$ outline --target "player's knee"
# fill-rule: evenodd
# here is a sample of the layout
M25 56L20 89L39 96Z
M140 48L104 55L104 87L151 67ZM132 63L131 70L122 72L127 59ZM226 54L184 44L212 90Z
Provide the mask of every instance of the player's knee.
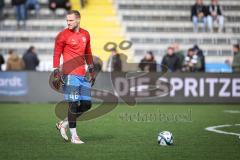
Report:
M75 114L77 113L77 105L78 107L77 102L69 102L69 109L70 113Z
M80 107L81 111L81 112L85 112L89 110L90 109L92 105L91 101L82 100L81 103L81 109Z

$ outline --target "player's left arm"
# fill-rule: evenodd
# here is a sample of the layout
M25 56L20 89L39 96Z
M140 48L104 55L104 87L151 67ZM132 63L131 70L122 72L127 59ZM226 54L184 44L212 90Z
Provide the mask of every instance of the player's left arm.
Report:
M88 32L87 37L87 41L85 55L85 59L88 66L88 71L90 74L90 81L92 86L94 85L95 81L95 74L93 60L91 48L90 36Z

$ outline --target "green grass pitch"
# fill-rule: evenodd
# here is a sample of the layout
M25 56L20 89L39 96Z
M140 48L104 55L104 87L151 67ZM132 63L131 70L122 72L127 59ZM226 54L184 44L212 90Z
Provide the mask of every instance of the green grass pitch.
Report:
M219 129L228 132L232 132L240 134L240 127L234 124L240 124L240 113L233 114L224 112L224 110L240 110L240 105L209 105L201 104L197 105L189 104L140 104L134 107L130 107L124 104L120 104L115 110L99 118L88 121L84 121L78 122L78 133L85 144L81 145L76 145L69 143L63 141L55 128L55 124L58 120L54 111L54 104L6 104L0 103L0 120L1 124L0 135L0 156L2 160L6 160L10 159L14 160L18 159L27 160L49 159L54 160L71 160L75 159L86 160L162 160L201 160L205 159L214 160L235 160L240 159L240 140L237 136L231 135L227 135L206 131L205 128L211 126L229 124L234 126ZM172 132L174 136L174 145L165 147L157 145L157 133L164 130L168 130Z

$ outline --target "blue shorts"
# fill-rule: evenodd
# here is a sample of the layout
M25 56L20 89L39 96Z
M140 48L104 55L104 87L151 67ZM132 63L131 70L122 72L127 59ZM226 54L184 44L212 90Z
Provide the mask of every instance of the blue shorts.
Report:
M83 76L71 75L66 75L62 77L65 83L63 86L64 98L67 101L74 102L82 100L91 100L91 85L87 79Z

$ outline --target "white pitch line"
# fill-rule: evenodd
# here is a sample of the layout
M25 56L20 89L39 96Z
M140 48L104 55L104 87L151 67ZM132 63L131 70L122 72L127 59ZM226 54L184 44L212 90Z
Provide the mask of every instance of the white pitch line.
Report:
M225 113L229 113L236 114L240 113L240 110L224 110Z
M212 126L205 128L205 130L218 133L222 134L233 135L240 137L240 133L228 132L220 130L218 130L218 128L229 127L233 126L233 125L229 125L228 124L224 125ZM240 126L240 124L235 124L235 125Z

